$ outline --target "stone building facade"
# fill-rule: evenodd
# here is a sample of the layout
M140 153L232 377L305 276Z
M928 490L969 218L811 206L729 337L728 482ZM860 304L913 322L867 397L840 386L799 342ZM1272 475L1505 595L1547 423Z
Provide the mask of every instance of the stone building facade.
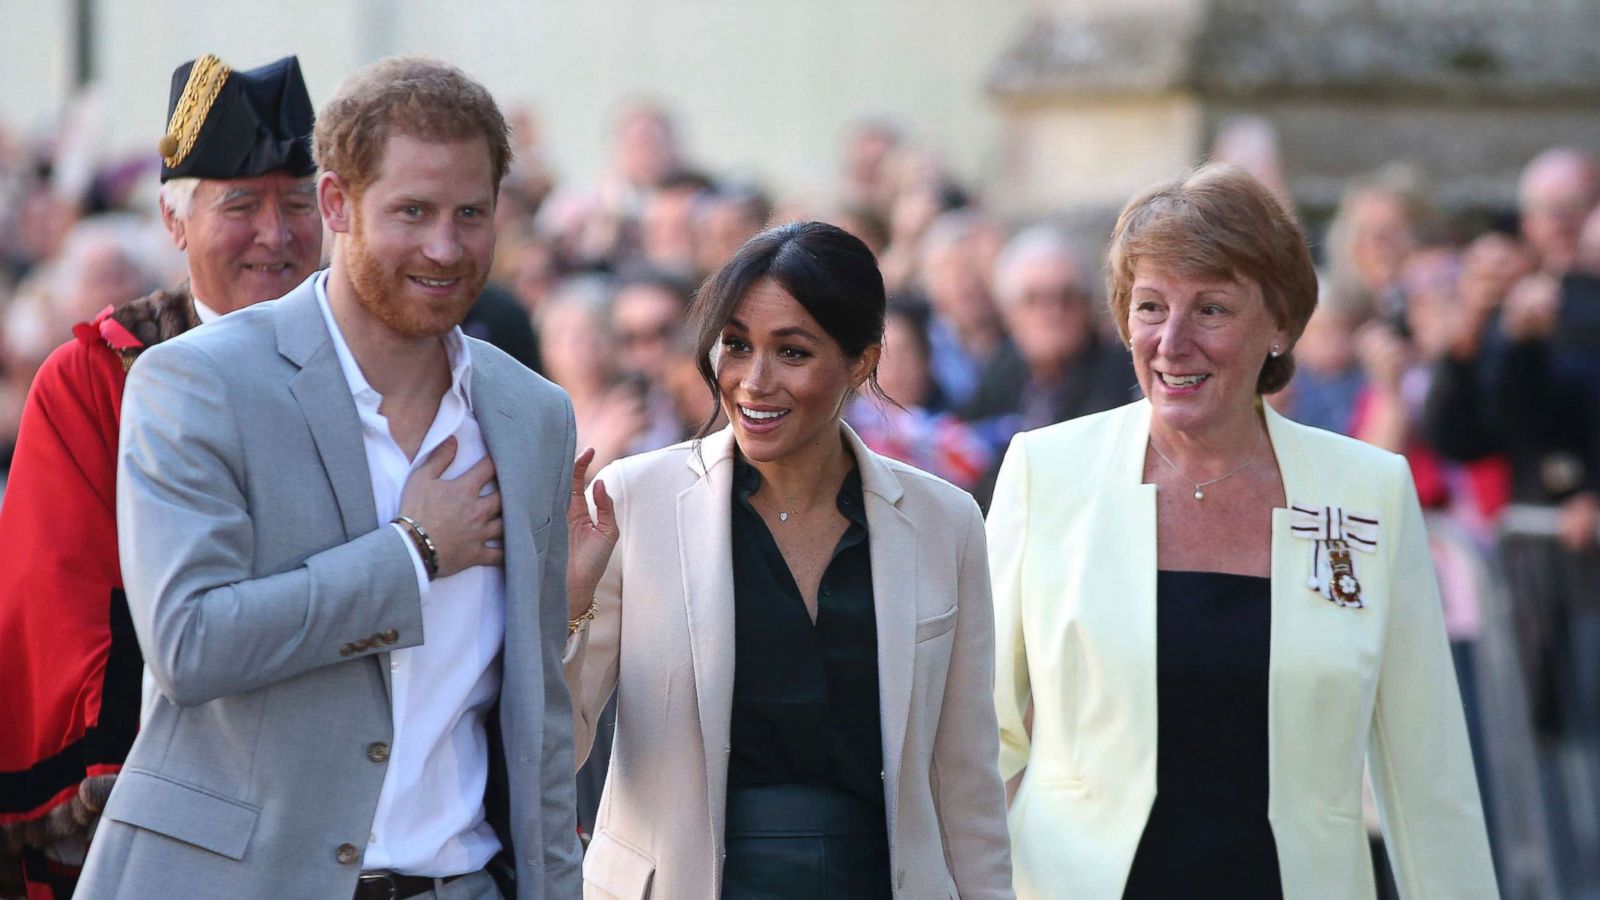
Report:
M1600 149L1600 4L1592 0L1041 0L1033 17L990 71L988 87L1004 119L1000 198L1015 215L1114 209L1137 189L1201 160L1222 124L1240 115L1259 116L1276 129L1283 165L1298 203L1314 214L1332 207L1347 180L1395 160L1421 167L1435 187L1433 201L1443 212L1507 208L1513 203L1518 170L1537 151L1557 143Z

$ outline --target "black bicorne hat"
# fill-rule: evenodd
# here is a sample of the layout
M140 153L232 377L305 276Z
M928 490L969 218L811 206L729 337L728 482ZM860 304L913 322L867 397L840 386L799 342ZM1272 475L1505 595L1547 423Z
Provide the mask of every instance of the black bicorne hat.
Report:
M316 172L310 146L314 118L312 104L294 55L250 71L233 71L216 56L208 54L178 67L172 77L167 130L158 145L162 158L161 182L178 177L225 179L249 177L280 170L300 177Z

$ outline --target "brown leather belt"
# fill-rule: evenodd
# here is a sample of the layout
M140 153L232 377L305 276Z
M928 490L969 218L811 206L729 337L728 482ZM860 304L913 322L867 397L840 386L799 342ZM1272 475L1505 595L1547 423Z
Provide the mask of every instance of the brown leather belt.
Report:
M352 900L404 900L432 890L435 886L435 878L384 872L363 872L360 876ZM442 883L448 883L465 876L455 875L437 879Z

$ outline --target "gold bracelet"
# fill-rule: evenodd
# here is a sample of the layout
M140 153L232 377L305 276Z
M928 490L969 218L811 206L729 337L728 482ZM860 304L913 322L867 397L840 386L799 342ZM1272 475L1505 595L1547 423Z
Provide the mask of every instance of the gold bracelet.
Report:
M575 634L589 622L593 621L597 614L598 604L597 600L592 600L588 608L577 617L569 619L568 625L569 631L569 636Z

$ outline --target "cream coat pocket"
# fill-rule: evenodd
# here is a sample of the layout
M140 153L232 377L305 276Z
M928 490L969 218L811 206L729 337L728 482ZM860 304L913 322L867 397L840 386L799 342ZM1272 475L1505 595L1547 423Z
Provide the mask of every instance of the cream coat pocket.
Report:
M609 900L649 900L655 867L655 860L643 851L629 845L602 829L594 837L584 857L583 868L586 898L605 898Z
M960 606L953 606L949 611L918 621L915 633L915 641L919 643L932 639L949 631L955 626Z

